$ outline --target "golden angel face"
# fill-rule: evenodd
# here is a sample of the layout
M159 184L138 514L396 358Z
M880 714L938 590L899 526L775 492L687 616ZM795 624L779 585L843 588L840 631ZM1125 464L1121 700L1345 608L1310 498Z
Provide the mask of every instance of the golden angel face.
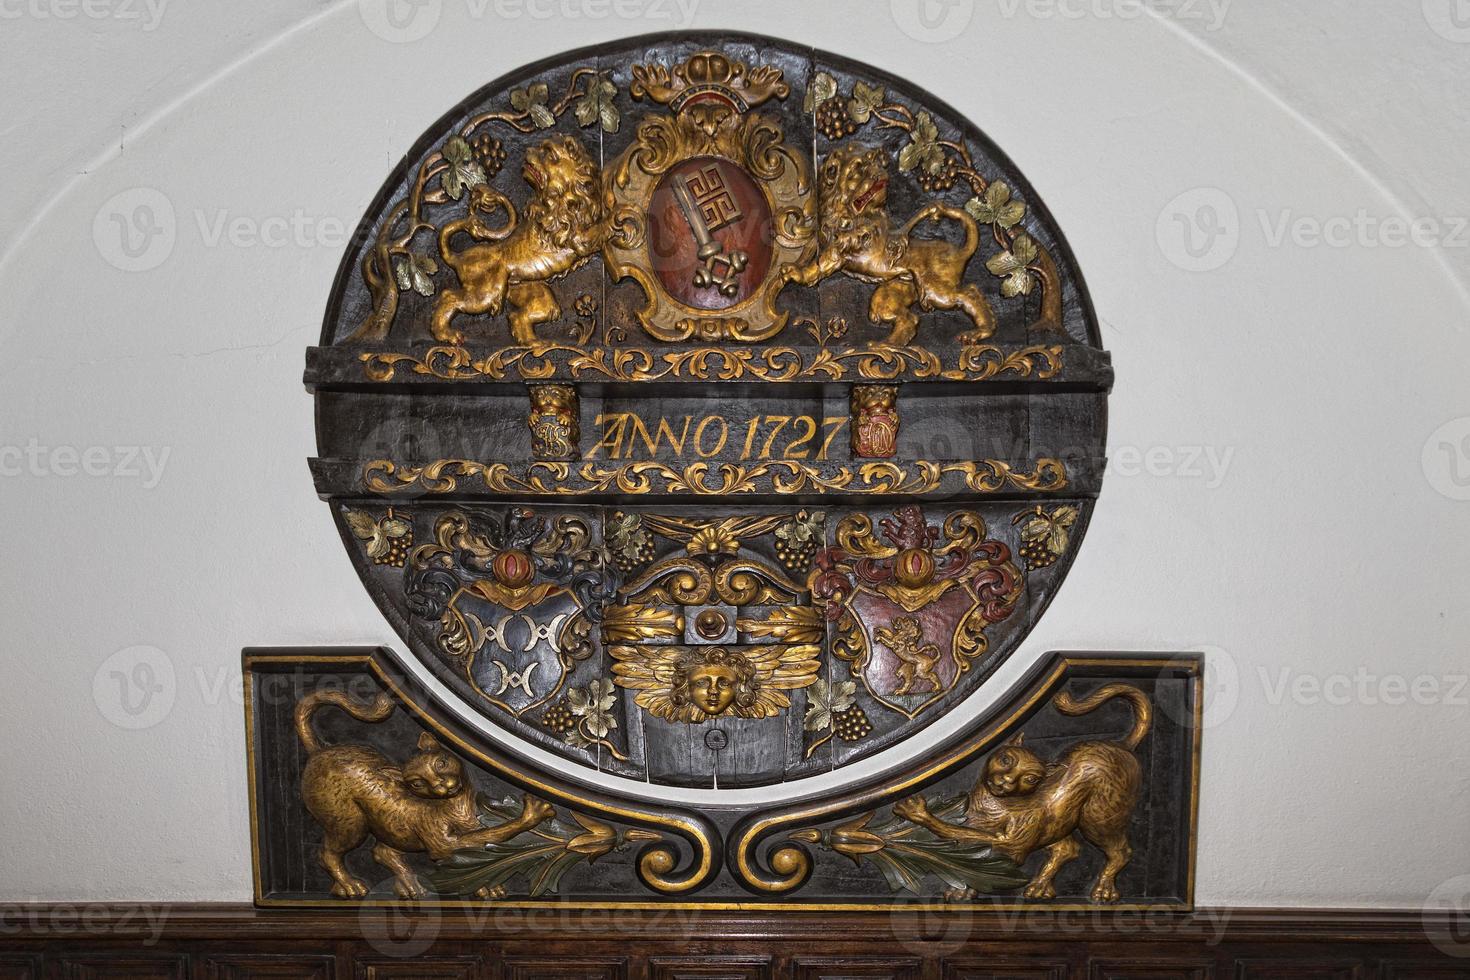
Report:
M743 653L719 647L689 649L674 662L675 675L671 691L672 701L689 709L691 720L699 721L719 716L730 710L749 707L759 695L761 686L755 667Z
M737 648L615 644L608 647L614 661L612 678L617 686L637 691L634 701L654 716L676 722L697 724L726 715L749 719L773 717L791 706L786 691L807 687L816 679L820 664L820 647L814 644L767 645Z
M732 666L709 664L692 669L688 675L689 696L708 716L722 715L734 702L740 680L738 672Z

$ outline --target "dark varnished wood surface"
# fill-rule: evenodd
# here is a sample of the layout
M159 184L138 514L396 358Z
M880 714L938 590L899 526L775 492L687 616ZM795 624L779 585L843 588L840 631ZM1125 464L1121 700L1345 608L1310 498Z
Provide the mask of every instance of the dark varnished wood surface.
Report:
M367 210L333 287L319 345L307 351L305 381L315 400L318 443L311 471L364 586L415 657L487 721L580 767L670 786L749 787L806 779L872 757L941 718L981 687L1043 614L1075 558L1102 483L1111 367L1078 264L1036 190L977 126L913 83L798 42L698 31L615 40L514 70L463 100L416 141ZM919 505L940 549L947 520L975 527L987 558L952 562L950 579L970 583L990 564L1008 581L978 644L955 639L963 610L955 600L892 603L855 594L881 585L851 583L845 658L821 635L818 671L789 679L790 705L675 718L649 710L617 667L633 664L673 678L652 635L604 644L602 631L578 627L573 659L527 631L645 601L675 615L813 607L817 548L840 566L838 535L846 520L872 520L871 551L903 547L882 526L904 505ZM512 507L589 526L577 608L563 590L530 603L458 593L490 582L491 573L453 560L454 549L416 557L445 527L464 521L466 541L494 541ZM669 595L642 576L678 556L695 578L749 561L759 578L789 577L794 587L762 597L703 588ZM924 639L947 666L914 683L890 669L900 654L867 634L925 609ZM699 236L684 207L699 193L727 255L750 260L727 295L696 273ZM553 708L595 680L617 685L609 729L595 745ZM672 519L713 526L754 514L810 522L734 536L713 552L654 526ZM586 220L577 261L540 239L492 229L542 208L569 227ZM804 726L819 680L856 683L844 737ZM510 275L505 241L535 250L521 297L492 302L491 268ZM577 192L543 196L546 171L600 190L607 206L556 210ZM885 241L875 274L836 230L846 221ZM743 658L759 640L741 630L694 646L734 645ZM534 584L566 586L548 545ZM368 553L384 520L404 552ZM560 313L517 331L511 322L552 301ZM1035 521L1045 516L1062 529L1039 556ZM853 397L877 387L887 408L855 411ZM1030 272L1018 281L997 270L1030 251ZM611 118L585 111L594 78ZM520 115L532 89L554 108ZM533 410L529 384L543 408L555 383L560 411ZM922 302L894 284L927 282ZM408 268L429 270L417 285L403 285ZM533 436L531 417L560 437ZM860 90L878 109L852 109ZM450 180L452 158L469 168Z
M880 977L963 980L991 977L1027 978L1266 977L1442 978L1470 976L1470 958L1446 952L1470 953L1463 914L1380 910L1203 909L1191 914L1073 913L978 914L826 913L650 913L493 910L461 913L270 911L229 904L92 905L11 905L0 933L0 977L346 977L605 978L611 980Z

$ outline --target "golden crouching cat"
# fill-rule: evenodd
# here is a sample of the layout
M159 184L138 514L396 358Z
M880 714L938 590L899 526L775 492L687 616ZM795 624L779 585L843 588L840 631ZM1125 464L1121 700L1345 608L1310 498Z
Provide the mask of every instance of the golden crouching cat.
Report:
M296 730L309 756L302 776L302 794L307 808L325 832L319 860L333 879L331 894L349 899L367 896L370 887L345 869L343 855L363 844L369 833L375 838L373 857L395 875L395 892L404 899L422 899L427 892L404 860L404 853L426 853L432 860L446 859L454 850L504 842L553 816L552 806L527 794L520 817L488 829L481 824L475 791L458 759L444 749L430 733L420 735L417 754L398 767L375 749L359 745L322 746L311 726L312 713L322 705L334 705L361 722L381 722L394 711L394 703L385 693L370 702L360 702L339 691L318 691L304 696L295 708Z
M922 796L911 797L894 806L895 813L947 840L989 845L994 852L1021 864L1036 850L1049 847L1046 863L1024 890L1025 898L1054 898L1053 880L1061 867L1080 853L1079 835L1102 850L1107 860L1090 895L1095 902L1115 902L1119 897L1114 879L1132 856L1126 832L1141 786L1141 767L1133 751L1150 729L1152 709L1145 693L1129 684L1108 684L1080 701L1060 692L1053 702L1058 711L1073 716L1087 713L1114 697L1127 698L1134 710L1134 726L1120 742L1084 740L1071 748L1056 762L1048 765L1023 746L1020 734L1000 747L987 761L982 776L971 792L962 825L948 823L930 814Z

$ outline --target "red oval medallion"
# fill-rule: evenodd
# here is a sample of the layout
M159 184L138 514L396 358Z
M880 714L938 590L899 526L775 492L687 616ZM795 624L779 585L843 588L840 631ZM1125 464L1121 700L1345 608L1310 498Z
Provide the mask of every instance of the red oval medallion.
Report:
M733 161L704 155L681 162L663 175L652 196L648 218L649 264L670 296L685 305L704 310L723 310L744 301L762 285L771 264L771 212L764 194L752 178Z

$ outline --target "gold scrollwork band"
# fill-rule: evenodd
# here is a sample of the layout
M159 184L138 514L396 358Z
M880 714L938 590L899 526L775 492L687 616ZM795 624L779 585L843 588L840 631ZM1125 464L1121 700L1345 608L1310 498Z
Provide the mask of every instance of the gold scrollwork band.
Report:
M363 465L361 483L369 491L386 494L413 491L444 495L461 490L460 480L478 479L488 491L496 493L559 496L604 492L634 495L668 493L713 496L729 494L839 492L851 494L894 495L929 493L943 489L947 477L955 477L970 492L995 493L1006 491L1060 492L1070 488L1067 466L1061 459L1042 457L1028 470L1017 469L1009 461L992 459L948 462L918 461L911 463L876 461L855 465L818 465L790 460L775 460L752 465L698 462L679 467L651 460L610 466L595 462L538 461L525 466L460 459L442 459L418 466L379 458Z
M889 380L908 375L921 380L982 381L1002 376L1050 380L1063 370L1062 345L1033 345L1008 351L993 345L962 346L955 361L948 365L938 354L920 347L877 346L862 348L804 350L792 347L742 348L708 347L663 352L634 348L587 348L557 344L505 347L478 359L466 347L434 346L419 354L404 352L365 352L358 355L368 381L392 382L399 370L450 381L514 379L536 382L557 377L563 364L568 378L637 382L661 380L748 380L770 382L841 380L852 374L866 380Z

